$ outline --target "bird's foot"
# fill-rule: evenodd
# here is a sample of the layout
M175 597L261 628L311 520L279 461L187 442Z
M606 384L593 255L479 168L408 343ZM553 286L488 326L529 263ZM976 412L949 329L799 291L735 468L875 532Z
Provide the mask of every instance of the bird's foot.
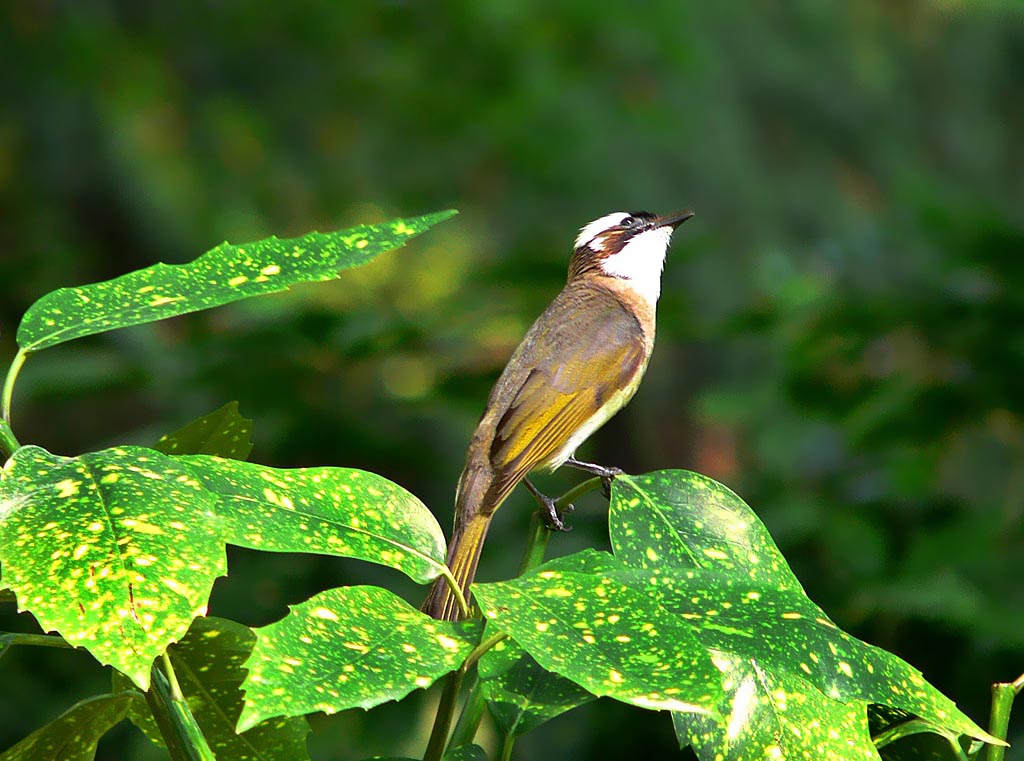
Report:
M557 504L557 500L540 492L527 478L523 480L528 489L541 506L542 519L548 529L555 531L570 531L571 527L567 525L563 519L563 515L570 513L574 510L574 505L570 504L565 506L560 513Z
M577 469L587 472L600 478L602 482L602 493L606 499L610 499L611 489L611 484L615 477L624 475L624 471L617 467L610 467L602 466L597 464L580 461L573 457L569 457L564 464Z

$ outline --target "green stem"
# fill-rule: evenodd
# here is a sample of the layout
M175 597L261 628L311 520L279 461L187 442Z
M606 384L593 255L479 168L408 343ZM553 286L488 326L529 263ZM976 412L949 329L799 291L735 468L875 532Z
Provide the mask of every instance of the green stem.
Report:
M507 734L503 739L502 746L499 758L499 761L510 761L512 751L516 737L514 734Z
M0 632L0 658L4 655L8 648L16 645L27 646L35 646L68 649L74 648L66 640L58 636L42 634L20 633Z
M479 681L475 679L472 688L448 743L452 748L472 743L483 719L486 707L486 702L483 692L479 687Z
M11 456L21 446L15 437L9 425L6 420L0 419L0 460L5 460Z
M1015 697L1024 690L1024 673L1012 683L998 683L993 685L992 692L992 706L988 733L1001 740L1006 741L1011 709ZM986 761L1003 761L1005 753L1005 746L990 744L987 748Z
M465 672L461 667L450 674L446 680L437 711L433 727L424 756L423 761L441 761L447 742L449 730L451 726L457 700Z
M470 617L470 611L468 603L463 593L460 585L456 580L450 569L445 566L442 575L456 599L462 619Z
M164 653L162 660L164 670L153 667L151 687L145 696L173 761L217 761L183 696L169 657Z
M25 350L19 349L14 358L8 370L2 390L0 393L0 416L9 426L11 418L10 412L14 383L28 355Z

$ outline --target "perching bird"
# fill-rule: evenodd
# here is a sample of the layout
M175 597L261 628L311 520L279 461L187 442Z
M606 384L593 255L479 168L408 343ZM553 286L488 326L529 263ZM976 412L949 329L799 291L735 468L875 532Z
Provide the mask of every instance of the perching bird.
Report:
M574 457L575 449L631 399L644 375L654 345L656 304L660 293L663 264L674 229L694 215L690 210L660 218L648 212L615 212L584 225L576 239L566 285L528 331L493 388L470 445L456 495L455 521L447 562L466 598L492 516L516 485L534 470L551 471L565 463L608 478L621 471L579 462ZM444 579L437 579L422 609L433 617L449 621L461 618L456 599ZM527 479L526 485L546 505L551 526L563 527L552 500L542 497Z

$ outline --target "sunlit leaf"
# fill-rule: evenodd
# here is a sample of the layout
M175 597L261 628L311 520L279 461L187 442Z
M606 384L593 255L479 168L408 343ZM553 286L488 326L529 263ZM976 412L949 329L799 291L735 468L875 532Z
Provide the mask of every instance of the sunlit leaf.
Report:
M802 680L785 675L777 676L767 673L748 660L727 653L715 653L715 658L724 675L722 701L718 707L719 720L712 715L674 712L671 717L681 746L691 745L701 761L773 761L777 759L806 759L810 761L877 761L879 757L869 733L865 701L842 702L831 700Z
M244 685L246 703L238 727L242 731L269 717L299 715L316 711L331 713L356 707L369 708L391 700L399 700L412 691L430 686L436 679L458 667L478 642L482 628L479 621L454 623L433 620L387 590L378 587L362 586L331 589L295 607L283 620L256 630L258 641L245 666L250 674Z
M220 497L219 515L224 524L226 542L259 550L319 553L358 558L392 567L423 583L433 580L443 571L446 548L443 531L428 508L408 491L376 474L354 469L322 467L286 470L209 456L185 456L174 459L188 468L204 489Z
M677 568L698 567L748 579L778 589L802 591L802 587L763 524L753 511L732 491L708 477L688 471L665 470L638 476L620 476L613 481L609 513L609 531L615 557L627 565L638 568Z
M217 757L242 761L273 761L277 759L300 761L310 758L305 746L309 727L307 721L301 717L267 719L241 734L236 733L235 726L243 708L242 682L247 674L242 665L251 653L257 637L249 628L235 622L215 617L196 618L183 640L168 647L168 653L183 694L204 736ZM163 740L148 708L144 705L132 707L128 717L155 743L162 744ZM125 676L114 672L114 689L123 689L131 685Z
M378 476L353 469L323 468L289 471L207 456L172 457L141 447L114 448L73 458L57 457L37 447L24 447L6 464L0 479L0 552L5 586L16 592L21 609L32 612L45 629L57 631L71 644L87 648L101 663L112 665L145 689L149 684L149 666L170 642L181 639L196 616L203 615L214 579L225 572L225 543L278 551L314 552L350 556L388 565L426 582L443 569L444 537L432 514L408 492Z
M899 706L933 723L938 730L988 739L987 735L909 665L893 655L842 632L805 594L755 514L732 492L708 478L683 471L664 471L643 476L618 478L613 488L610 531L617 558L634 567L633 582L612 571L612 576L638 589L644 588L656 604L690 622L723 673L723 688L731 707L745 697L738 690L760 688L746 697L748 702L765 690L789 697L789 703L804 705L820 702L807 691L810 684L828 698L865 707L868 702ZM757 712L778 725L770 736L782 736L786 721L778 714L778 700L774 706ZM800 737L810 747L825 747L828 740L803 726ZM709 720L680 717L676 724L709 726ZM734 735L740 730L732 710L729 731ZM744 757L757 757L751 746ZM857 736L863 741L867 729L862 728ZM842 758L841 746L830 751Z
M299 282L332 280L341 270L364 264L379 254L399 246L456 212L449 211L328 233L311 233L295 239L269 238L237 246L225 242L187 264L169 265L161 263L100 283L56 290L37 300L24 315L17 333L17 342L23 351L34 351L85 336L219 306L248 297L282 291Z
M488 708L495 721L506 735L520 735L565 712L593 700L594 696L573 682L543 668L513 640L505 639L486 652L478 662L480 685L488 704Z
M651 603L645 594L607 575L569 571L571 558L561 558L557 566L544 565L532 573L507 582L473 585L473 591L485 617L526 649L545 669L569 678L597 696L609 696L641 707L691 711L709 711L720 691L720 674L687 622Z
M253 421L244 417L239 413L238 402L230 402L217 410L193 421L175 432L162 436L154 446L156 450L169 455L183 455L204 454L239 460L246 460L251 452L253 445L250 439L253 425Z
M95 757L97 744L104 734L126 717L130 706L139 702L144 707L144 699L140 693L133 691L100 696L81 701L53 721L29 735L12 747L0 754L0 761L92 761Z
M16 592L21 610L29 610L46 630L59 632L70 644L85 647L100 661L126 673L139 687L148 688L151 662L171 642L183 636L193 618L204 613L214 579L226 572L225 549L216 524L215 496L203 488L183 464L152 450L135 447L112 449L73 458L55 456L38 447L23 447L7 462L0 480L0 550L5 584Z

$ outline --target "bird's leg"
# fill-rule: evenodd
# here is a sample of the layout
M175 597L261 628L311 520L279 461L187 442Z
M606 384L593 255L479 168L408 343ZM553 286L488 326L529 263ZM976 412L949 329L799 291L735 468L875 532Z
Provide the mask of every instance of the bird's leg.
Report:
M543 509L543 515L545 523L550 530L567 531L572 530L564 522L557 508L557 500L542 493L535 487L529 479L524 479L524 484L536 500L539 502ZM563 509L565 513L571 512L575 507L570 504Z
M610 498L612 480L617 476L624 475L624 471L616 467L607 467L592 463L589 463L577 460L574 456L570 456L563 464L584 471L601 478L602 482L602 492L606 498Z

